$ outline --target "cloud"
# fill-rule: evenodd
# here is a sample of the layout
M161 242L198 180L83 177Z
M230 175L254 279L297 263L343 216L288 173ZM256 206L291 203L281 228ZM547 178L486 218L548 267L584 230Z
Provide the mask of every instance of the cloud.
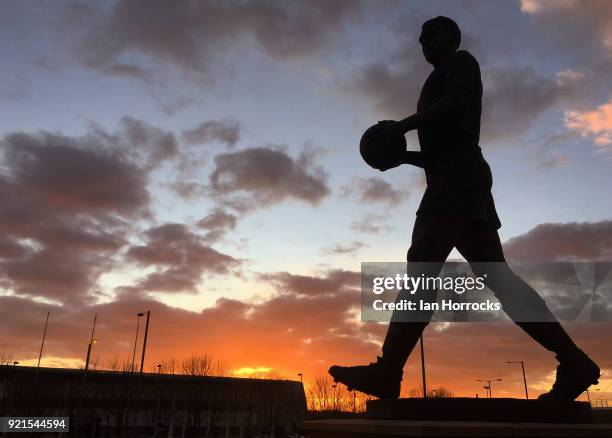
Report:
M218 2L211 0L196 2L181 2L170 6L163 0L123 0L115 3L107 13L80 5L68 7L67 16L70 23L76 24L83 23L84 34L79 43L77 52L81 61L89 67L108 74L128 76L151 82L153 70L135 61L133 54L144 54L157 64L169 64L181 67L186 71L198 74L205 80L210 79L211 64L221 51L249 40L254 42L271 57L284 59L309 55L323 48L342 28L346 20L359 15L360 5L348 0L299 2L239 1Z
M121 141L105 133L93 132L81 137L73 137L43 132L33 134L20 132L7 134L0 142L4 171L0 176L0 230L4 238L0 260L0 285L18 295L46 298L72 306L92 299L97 292L97 281L115 262L114 257L125 244L130 221L149 216L150 197L147 188L147 172L130 159Z
M369 52L365 62L351 65L351 70L338 75L337 85L349 94L364 97L381 113L376 117L399 119L407 116L415 111L420 89L433 68L422 59L420 46L417 39L421 24L426 18L437 15L436 11L447 9L445 14L455 17L462 27L464 36L462 46L474 54L481 64L484 89L481 140L483 144L505 144L537 125L540 116L552 110L588 105L609 93L608 78L612 71L612 58L609 51L601 49L602 33L610 21L612 10L606 2L572 2L567 8L549 8L546 4L538 14L516 15L509 4L479 11L470 11L448 10L448 5L425 7L421 5L401 7L401 24L390 28L392 33L381 47ZM550 74L550 65L559 65L558 72ZM502 31L493 26L500 21L505 23Z
M172 132L166 131L137 119L125 115L121 120L121 124L124 135L131 148L133 153L137 154L145 159L149 168L156 167L161 162L176 157L179 152L177 140Z
M135 299L127 297L114 302L76 308L47 305L15 297L0 297L0 350L20 361L37 357L41 333L47 310L51 312L42 365L47 366L53 358L83 360L94 312L98 314L97 339L93 357L99 356L98 365L104 365L114 358L131 358L136 313L148 308L151 313L145 370L150 370L163 359L188 357L195 353L204 352L229 363L233 369L248 367L267 367L293 378L301 372L307 384L334 364L348 365L365 364L374 361L386 330L386 325L360 323L346 316L359 304L359 293L351 289L358 286L358 272L356 281L347 276L347 283L332 282L320 288L324 293L283 293L259 303L251 303L221 298L212 307L196 312L171 307L150 299ZM554 370L554 358L513 324L497 323L479 324L462 323L448 325L442 330L434 330L440 326L434 323L425 331L424 336L427 351L428 379L452 390L458 395L469 396L482 391L476 380L488 374L494 357L511 358L520 357L528 366L530 396L534 397L550 385L549 376ZM576 342L605 369L611 358L609 349L604 348L608 324L573 324L566 327ZM497 377L504 379L495 388L497 394L520 397L523 390L520 369L512 365L504 366L501 358ZM404 391L419 385L413 377L419 375L420 366L416 352L405 365ZM331 287L338 287L337 293L327 292ZM330 276L326 274L318 278L325 280Z
M598 46L606 50L612 51L612 31L609 25L612 19L612 10L608 1L604 0L521 0L521 11L531 16L544 26L563 28L563 32L555 36L558 42L577 49L587 46Z
M217 251L205 243L205 238L191 231L185 224L169 223L151 228L144 233L147 240L145 245L137 245L130 247L126 253L126 260L134 262L141 266L153 266L156 270L149 274L135 286L126 290L131 292L144 291L169 292L180 292L185 291L195 293L204 274L228 274L234 269L240 266L241 262L237 259Z
M612 152L612 100L593 109L582 111L565 111L564 121L566 128L578 133L583 137L589 137L593 139L593 144L596 149L602 152Z
M331 270L326 273L325 277L321 277L305 275L297 275L286 272L260 274L259 279L270 282L276 287L279 292L301 296L306 295L306 296L341 293L348 290L355 290L360 284L360 274L356 272L340 270Z
M359 191L359 199L364 203L370 203L385 202L391 205L397 205L400 201L408 196L407 192L396 190L388 182L381 178L377 177L373 177L369 178L361 178L359 179L351 185L343 187L343 193L349 194L355 191Z
M231 153L218 154L215 158L215 167L210 176L210 185L214 196L221 196L246 194L251 195L251 199L237 200L239 204L248 203L252 209L256 206L267 206L291 198L306 202L316 207L330 192L325 171L320 167L314 165L311 157L303 153L296 160L283 151L267 147L255 147ZM249 208L245 205L237 208Z
M484 91L483 98L482 137L483 141L497 141L516 137L517 133L523 132L533 126L539 115L566 102L571 102L585 84L582 77L560 79L556 77L547 77L541 76L529 69L508 69L492 68L484 72L483 77Z
M235 215L227 212L220 208L216 208L203 218L197 223L198 227L206 230L205 240L209 242L214 242L222 238L226 233L235 229L238 219Z
M357 232L375 234L379 233L383 231L388 231L392 228L383 224L386 219L385 216L377 214L368 214L361 219L351 222L350 228Z
M174 357L183 358L202 351L227 361L235 368L272 364L277 370L288 371L305 368L313 375L317 356L315 351L330 350L321 358L326 361L338 354L354 354L365 349L373 356L375 346L360 335L361 329L346 317L349 310L359 305L359 273L338 271L328 273L321 277L302 276L295 278L280 276L278 286L285 288L283 293L259 303L253 303L221 298L214 305L198 313L171 307L142 296L124 295L112 302L73 308L43 304L15 297L0 297L0 352L10 353L17 360L38 356L34 340L39 339L47 309L51 312L43 361L43 366L47 364L45 357L82 358L94 312L98 314L96 337L101 341L95 345L95 355L100 355L102 365L115 357L131 357L133 333L136 313L145 309L151 310L151 315L146 370L163 358ZM301 341L307 338L313 339L308 345ZM314 285L318 289L308 289L308 284ZM363 327L367 333L372 327Z
M534 153L530 155L529 159L530 163L540 168L553 168L565 166L569 160L568 156L564 154L542 148L538 148Z
M16 186L20 197L34 200L43 207L76 212L129 215L137 212L149 202L149 195L146 189L146 176L144 172L121 156L120 152L106 149L97 149L99 142L93 138L76 138L43 132L39 134L15 133L7 135L2 141L5 165L10 168L12 184Z
M201 122L197 127L185 130L182 133L182 140L189 144L203 144L217 141L225 144L229 147L235 146L240 137L240 126L238 122L234 120L222 120L218 121L212 120Z
M367 247L368 245L362 242L357 241L353 241L348 244L336 244L332 246L323 248L322 253L327 255L348 254L353 254L357 252L361 249Z
M612 219L597 222L569 223L549 223L541 224L524 234L510 239L504 243L504 250L508 259L524 261L535 260L549 261L558 260L609 260L612 256Z

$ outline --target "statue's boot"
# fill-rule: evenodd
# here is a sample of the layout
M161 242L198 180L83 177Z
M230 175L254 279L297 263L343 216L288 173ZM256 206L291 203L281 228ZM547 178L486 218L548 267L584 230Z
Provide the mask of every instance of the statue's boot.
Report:
M584 353L581 351L572 357L563 357L557 356L559 363L556 373L556 380L553 385L552 389L548 392L540 395L537 399L544 400L562 400L571 401L575 399L592 385L597 384L600 376L600 368Z
M377 361L365 366L355 366L345 367L335 365L329 368L329 373L333 378L335 382L340 382L347 386L349 391L355 390L383 399L397 399L400 393L402 374L401 368L393 367L388 364L378 356Z

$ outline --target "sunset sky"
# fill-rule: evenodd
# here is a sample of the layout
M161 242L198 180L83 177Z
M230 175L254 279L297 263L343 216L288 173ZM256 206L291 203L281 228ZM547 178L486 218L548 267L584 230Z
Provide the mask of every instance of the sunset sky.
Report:
M480 61L485 91L481 146L494 174L493 192L503 227L499 230L510 260L612 260L612 3L606 0L400 1L188 1L138 0L87 2L5 1L0 19L0 49L5 65L0 71L0 351L23 364L36 364L46 312L51 312L42 366L83 366L94 314L98 313L94 354L100 364L131 358L137 312L152 310L145 369L167 358L206 353L226 361L233 369L265 369L294 380L302 372L306 384L333 364L365 364L376 359L387 326L359 321L359 274L361 261L404 261L424 181L422 170L405 166L381 174L363 164L356 148L363 130L380 119L401 119L413 113L421 86L432 67L423 59L418 42L421 23L440 14L455 18L463 32L462 46ZM432 324L425 332L429 386L443 386L462 396L485 395L476 379L503 378L494 388L494 396L523 396L520 366L503 364L508 360L525 360L531 396L548 389L554 378L555 358L513 324L455 324ZM612 398L611 323L569 323L566 327L579 345L600 364L603 374L596 397ZM411 356L404 372L404 390L419 386L418 354ZM415 133L407 135L408 149L418 149Z

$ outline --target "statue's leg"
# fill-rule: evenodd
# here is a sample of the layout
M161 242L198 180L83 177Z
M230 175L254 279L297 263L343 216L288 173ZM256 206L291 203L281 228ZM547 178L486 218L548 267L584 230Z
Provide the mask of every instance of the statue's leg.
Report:
M427 277L436 277L440 272L446 259L455 245L455 242L464 231L467 225L464 218L448 215L437 214L418 216L414 227L411 246L407 255L407 272L409 276L420 277L423 273ZM382 348L382 362L392 368L401 370L433 314L431 310L406 312L398 311L393 314ZM409 299L436 302L436 296L434 291L418 291L412 295L407 291L403 291L398 295L398 299Z
M458 242L457 248L469 262L475 274L479 276L486 276L485 282L499 300L503 309L524 331L545 348L555 353L560 364L557 370L557 378L552 390L539 398L573 400L592 384L596 383L600 373L599 367L583 352L576 345L552 313L544 301L532 287L519 277L515 275L505 262L502 246L496 230L472 226L464 236L464 240Z

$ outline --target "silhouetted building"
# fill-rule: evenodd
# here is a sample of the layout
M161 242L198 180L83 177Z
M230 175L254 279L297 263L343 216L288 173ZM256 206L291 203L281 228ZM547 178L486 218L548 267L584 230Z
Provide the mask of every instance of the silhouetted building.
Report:
M306 401L302 384L296 381L197 376L101 371L49 368L0 366L0 416L70 416L70 432L62 435L73 437L210 437L286 437L295 430L296 423L304 418L306 411ZM46 436L37 432L36 437ZM58 433L46 435L57 437Z

